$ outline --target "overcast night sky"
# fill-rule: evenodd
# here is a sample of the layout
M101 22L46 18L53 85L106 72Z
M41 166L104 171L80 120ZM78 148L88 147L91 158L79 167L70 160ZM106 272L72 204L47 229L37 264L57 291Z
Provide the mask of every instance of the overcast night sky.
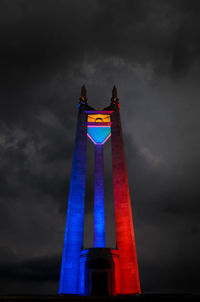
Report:
M0 207L0 294L29 293L57 294L67 207L67 201L77 117L77 109L81 85L86 84L89 104L97 109L109 106L113 84L117 85L121 108L121 114L130 187L141 285L143 292L198 292L200 273L200 226L199 222L200 198L200 142L199 138L200 120L200 2L193 0L130 0L38 1L1 0L0 5ZM105 144L106 216L107 246L115 247L110 146L110 141ZM92 245L93 159L94 146L88 140L88 158L85 237L84 248Z

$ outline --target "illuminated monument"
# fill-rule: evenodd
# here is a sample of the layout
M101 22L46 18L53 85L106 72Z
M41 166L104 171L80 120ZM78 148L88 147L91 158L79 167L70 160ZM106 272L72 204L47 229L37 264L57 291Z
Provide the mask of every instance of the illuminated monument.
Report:
M111 102L110 106L102 110L95 110L88 105L85 86L82 86L81 95L78 111L78 119L69 193L67 216L59 289L59 294L92 295L106 295L129 294L141 293L133 225L127 172L123 140L120 117L120 106L116 87L113 88ZM107 248L105 240L104 186L103 144L111 137L112 151L112 164L115 218L116 243L117 249ZM86 182L86 153L87 137L89 137L95 145L95 178L94 201L94 215L93 248L83 249L84 219L85 188Z

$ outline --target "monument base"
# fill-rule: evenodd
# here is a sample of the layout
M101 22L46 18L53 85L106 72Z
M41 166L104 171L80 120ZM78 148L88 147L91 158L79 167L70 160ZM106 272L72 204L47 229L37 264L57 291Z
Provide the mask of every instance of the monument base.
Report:
M119 251L115 249L105 248L89 248L81 251L80 258L79 288L80 294L86 296L114 296L118 294L120 289L119 270Z

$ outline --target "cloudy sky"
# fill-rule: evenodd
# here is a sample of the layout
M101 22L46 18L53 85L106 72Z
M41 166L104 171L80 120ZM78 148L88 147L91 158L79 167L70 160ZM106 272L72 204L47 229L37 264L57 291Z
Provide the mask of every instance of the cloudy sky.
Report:
M92 107L103 108L109 104L113 85L117 85L121 106L121 112L133 212L141 284L143 292L198 292L200 261L200 226L199 222L200 198L199 180L200 174L199 105L200 93L200 4L198 0L172 0L79 0L48 0L1 0L0 5L0 208L0 294L29 293L57 293L67 206L67 199L72 161L78 102L82 84L87 86L89 103ZM110 145L108 141L105 146L106 213L107 246L115 246ZM84 246L89 247L92 243L91 228L92 224L93 180L93 145L88 141L88 157L85 237Z

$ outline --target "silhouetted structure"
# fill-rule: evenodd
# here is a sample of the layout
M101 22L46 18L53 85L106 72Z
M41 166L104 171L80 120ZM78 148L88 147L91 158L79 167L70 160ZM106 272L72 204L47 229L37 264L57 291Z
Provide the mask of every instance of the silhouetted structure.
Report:
M70 186L68 204L67 218L62 261L59 292L61 294L96 295L111 295L141 293L136 252L131 206L123 140L120 117L120 106L116 87L113 88L110 106L102 110L96 110L88 105L86 89L84 85L81 90L81 96L79 104L78 119ZM83 245L84 213L85 191L86 167L86 154L87 136L92 140L95 145L95 179L94 202L94 237L93 248L87 249L82 249ZM116 244L117 249L106 248L105 235L104 190L104 175L103 152L103 146L110 136L112 145L112 162L115 216Z

